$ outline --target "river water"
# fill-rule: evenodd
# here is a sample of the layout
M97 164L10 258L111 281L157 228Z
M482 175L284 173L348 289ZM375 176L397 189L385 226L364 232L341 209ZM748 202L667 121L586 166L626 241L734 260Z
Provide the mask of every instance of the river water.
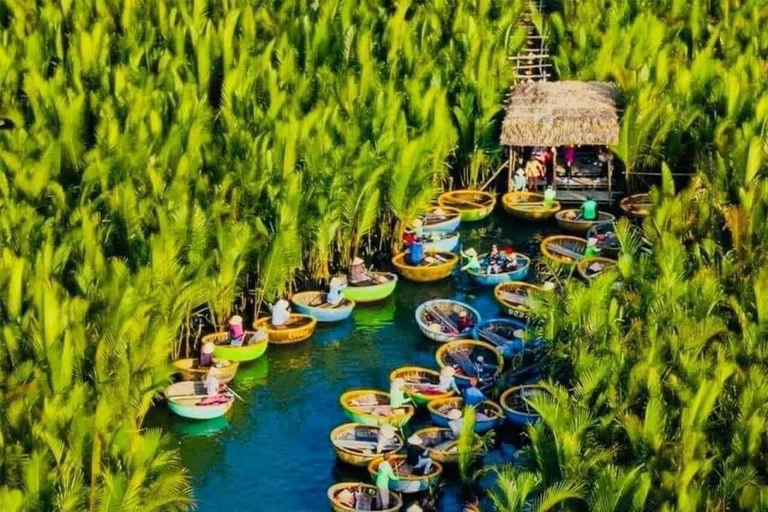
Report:
M346 390L357 388L389 389L389 373L399 366L412 365L436 368L434 353L439 345L421 335L413 313L419 304L432 298L452 298L472 304L487 319L501 316L490 289L474 288L458 273L444 281L423 284L400 281L394 295L380 304L357 307L349 321L329 327L320 327L311 340L295 346L270 347L264 357L247 366L241 366L232 386L246 402L236 402L227 418L200 423L171 416L163 405L154 408L147 425L167 428L177 441L183 461L193 481L199 510L203 512L317 512L330 510L326 496L327 487L341 480L371 481L365 470L347 467L337 461L328 437L333 428L348 421L338 403L339 396ZM517 251L532 255L539 235L554 231L555 225L522 223L499 212L484 221L463 225L461 229L462 245L484 252L495 242L502 244L513 243ZM457 476L448 471L438 510L442 512L457 512L461 510ZM486 457L486 463L510 461L516 448L500 439L495 450ZM429 423L428 415L420 413L408 427Z

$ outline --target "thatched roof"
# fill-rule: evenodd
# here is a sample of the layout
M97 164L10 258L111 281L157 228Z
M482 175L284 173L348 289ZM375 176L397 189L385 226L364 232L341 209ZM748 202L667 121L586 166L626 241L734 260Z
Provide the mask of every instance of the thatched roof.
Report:
M501 144L509 146L560 146L570 144L595 145L610 145L618 143L619 133L619 119L616 103L616 89L612 84L596 82L563 81L561 82L533 82L520 84L513 88L509 97L501 134Z

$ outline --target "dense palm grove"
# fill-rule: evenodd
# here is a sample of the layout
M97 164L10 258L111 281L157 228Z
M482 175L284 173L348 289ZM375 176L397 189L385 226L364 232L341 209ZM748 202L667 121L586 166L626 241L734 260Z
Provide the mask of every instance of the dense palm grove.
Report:
M0 114L12 128L0 132L0 405L0 509L11 511L66 510L186 510L194 501L182 467L160 432L141 431L143 417L170 376L168 363L195 312L204 311L212 324L220 324L246 294L274 296L299 275L324 277L355 254L388 244L450 178L472 186L493 168L501 156L496 142L500 113L511 74L506 58L522 45L524 35L515 29L524 3L483 0L369 1L0 0ZM697 171L691 184L674 197L671 177L653 194L658 206L644 227L653 247L652 257L635 254L630 239L618 273L586 285L568 284L562 299L549 300L538 326L550 342L551 399L537 401L544 421L530 431L531 444L513 467L504 469L492 497L498 511L558 509L606 511L768 510L767 440L768 246L765 131L768 115L768 5L762 0L563 1L560 10L540 22L552 42L559 76L616 81L625 107L618 153L630 172L665 167Z

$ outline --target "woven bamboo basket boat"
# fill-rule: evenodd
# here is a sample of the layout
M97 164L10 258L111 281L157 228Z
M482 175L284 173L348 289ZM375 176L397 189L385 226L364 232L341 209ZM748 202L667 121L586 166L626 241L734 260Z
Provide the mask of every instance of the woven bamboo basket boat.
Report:
M640 193L628 196L624 198L619 202L619 206L625 214L633 218L643 218L649 216L652 208L652 201L649 193Z
M495 318L484 321L475 327L473 334L474 338L491 344L507 358L511 358L524 349L524 343L522 337L519 336L519 331L525 332L527 328L526 324L518 319L499 318Z
M391 491L399 492L405 494L424 492L437 483L443 471L442 465L438 462L434 461L428 474L424 475L414 475L407 465L405 455L395 455L390 458L390 463L400 479L397 481L390 479L389 484ZM378 468L384 458L376 458L368 465L368 470L374 480L378 473Z
M456 371L454 378L458 386L463 387L468 386L470 378L477 378L481 386L486 387L494 382L502 372L504 365L504 357L495 346L487 342L470 339L457 339L446 343L438 348L435 355L436 360L439 367L451 366ZM478 375L474 365L480 355L482 356L488 371L482 372L482 375Z
M606 222L611 222L615 221L615 216L606 212L598 212L596 220L587 220L579 219L580 211L577 209L562 210L554 216L559 226L566 231L578 234L584 234L592 227L598 224Z
M536 412L530 405L526 399L535 393L546 393L545 387L534 385L526 385L524 386L516 386L508 389L501 395L500 400L501 407L507 420L514 425L523 426L533 424L538 421L539 416Z
M256 336L256 331L244 331L244 343L239 346L234 346L230 345L228 332L224 331L204 336L201 341L204 344L210 342L214 343L215 347L213 354L215 358L244 363L252 361L262 356L266 351L268 347L268 339L264 339L255 343L249 343L250 339Z
M403 449L404 443L401 434L396 434L391 443L380 452L376 452L380 427L364 425L353 423L347 423L337 427L330 433L330 440L339 459L348 464L360 467L366 467L372 460L385 454L393 454Z
M371 426L379 426L388 424L398 428L403 426L415 415L415 408L411 405L404 405L396 408L390 407L390 397L389 393L376 390L364 389L362 390L354 390L343 393L340 398L340 403L346 414L353 422Z
M544 198L543 194L531 192L510 192L502 196L502 204L506 212L515 217L523 220L536 221L543 221L551 218L561 210L562 206L559 201L555 201L552 208L546 208L543 204Z
M440 427L426 427L415 432L415 434L423 440L423 446L429 450L429 456L434 460L442 464L454 464L458 462L458 441L450 428Z
M461 302L449 299L436 299L425 302L418 307L415 313L416 320L420 329L425 336L435 341L444 342L457 338L465 334L469 334L470 328L460 332L457 327L458 316L462 311L467 313L474 326L482 320L479 312L470 306Z
M494 290L494 296L499 304L501 305L504 313L512 317L527 321L533 311L533 300L531 294L542 290L539 286L528 283L520 282L510 282L498 285Z
M421 218L423 229L433 231L455 231L459 227L461 219L461 213L458 209L449 207L431 206Z
M348 299L355 301L357 303L368 303L377 302L385 299L393 293L396 287L398 279L397 275L387 272L371 272L370 274L375 281L369 284L358 285L350 283L344 291L344 296Z
M417 406L425 406L430 400L449 397L453 395L453 391L441 391L437 389L441 375L436 371L425 368L408 366L395 369L390 373L390 381L400 378L405 380L404 392L413 402Z
M198 420L206 420L220 417L226 414L233 404L234 400L234 396L227 393L219 395L227 399L223 402L204 405L200 402L209 397L203 383L196 381L183 381L171 385L165 390L165 395L169 409L174 413L184 418Z
M310 316L314 318L319 322L331 323L345 320L350 316L355 306L355 301L345 298L342 301L339 305L335 306L325 302L325 292L319 291L306 291L294 294L291 298L291 302L298 313Z
M579 237L564 235L553 235L542 240L540 248L544 257L557 263L564 264L573 265L583 258L583 255L587 245L587 240Z
M492 429L501 424L504 416L502 408L493 402L489 401L485 401L474 407L478 414L474 429L476 433L484 433ZM445 399L431 401L428 405L428 409L433 423L440 427L449 427L450 420L448 415L451 410L457 409L463 413L464 405L463 399L459 397L453 397Z
M392 263L400 274L406 279L417 282L431 282L443 279L451 275L459 261L458 255L450 252L425 253L425 263L415 266L407 264L405 257L405 253L399 253L392 258ZM432 263L426 263L431 258Z
M458 246L460 236L458 232L441 231L423 230L421 239L425 253L431 253L452 252Z
M608 258L600 257L594 257L582 260L576 265L576 269L579 275L585 280L589 281L610 270L618 265L617 261Z
M517 268L509 271L496 273L487 273L486 254L481 254L478 258L481 262L481 268L477 270L466 270L472 281L481 286L492 287L504 282L525 280L529 271L531 259L524 254L516 253L517 264Z
M212 367L205 367L201 368L197 366L197 359L193 358L174 360L172 364L183 380L190 381L198 380L202 381L210 375L216 378L221 384L225 384L231 381L235 376L239 366L239 362L220 359L214 359Z
M376 486L370 484L355 482L343 482L333 485L328 489L327 494L333 512L358 512L361 510L369 510L379 512L396 512L401 511L403 504L402 497L397 493L390 493L390 508L382 509L377 506L378 490ZM345 491L350 494L357 494L366 504L364 508L351 507L343 503L341 497Z
M267 329L270 343L282 345L298 343L310 338L314 332L317 324L317 320L311 316L292 313L289 321L286 325L280 326L275 326L271 324L271 317L263 317L256 320L253 325L255 330L263 327Z
M438 199L438 203L440 207L445 208L449 207L457 209L461 212L461 220L467 222L478 221L487 217L494 209L496 202L496 196L490 193L478 190L455 190L441 194Z

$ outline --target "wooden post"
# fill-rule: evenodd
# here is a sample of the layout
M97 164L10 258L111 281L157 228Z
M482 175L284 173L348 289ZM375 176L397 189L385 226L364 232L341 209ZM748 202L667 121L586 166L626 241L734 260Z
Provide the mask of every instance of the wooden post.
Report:
M608 205L610 209L612 206L612 185L613 163L613 155L612 151L608 147L606 156L608 160L607 162L608 172Z
M513 146L509 146L508 176L507 185L507 192L511 192L513 189L513 177L515 170L515 150Z

